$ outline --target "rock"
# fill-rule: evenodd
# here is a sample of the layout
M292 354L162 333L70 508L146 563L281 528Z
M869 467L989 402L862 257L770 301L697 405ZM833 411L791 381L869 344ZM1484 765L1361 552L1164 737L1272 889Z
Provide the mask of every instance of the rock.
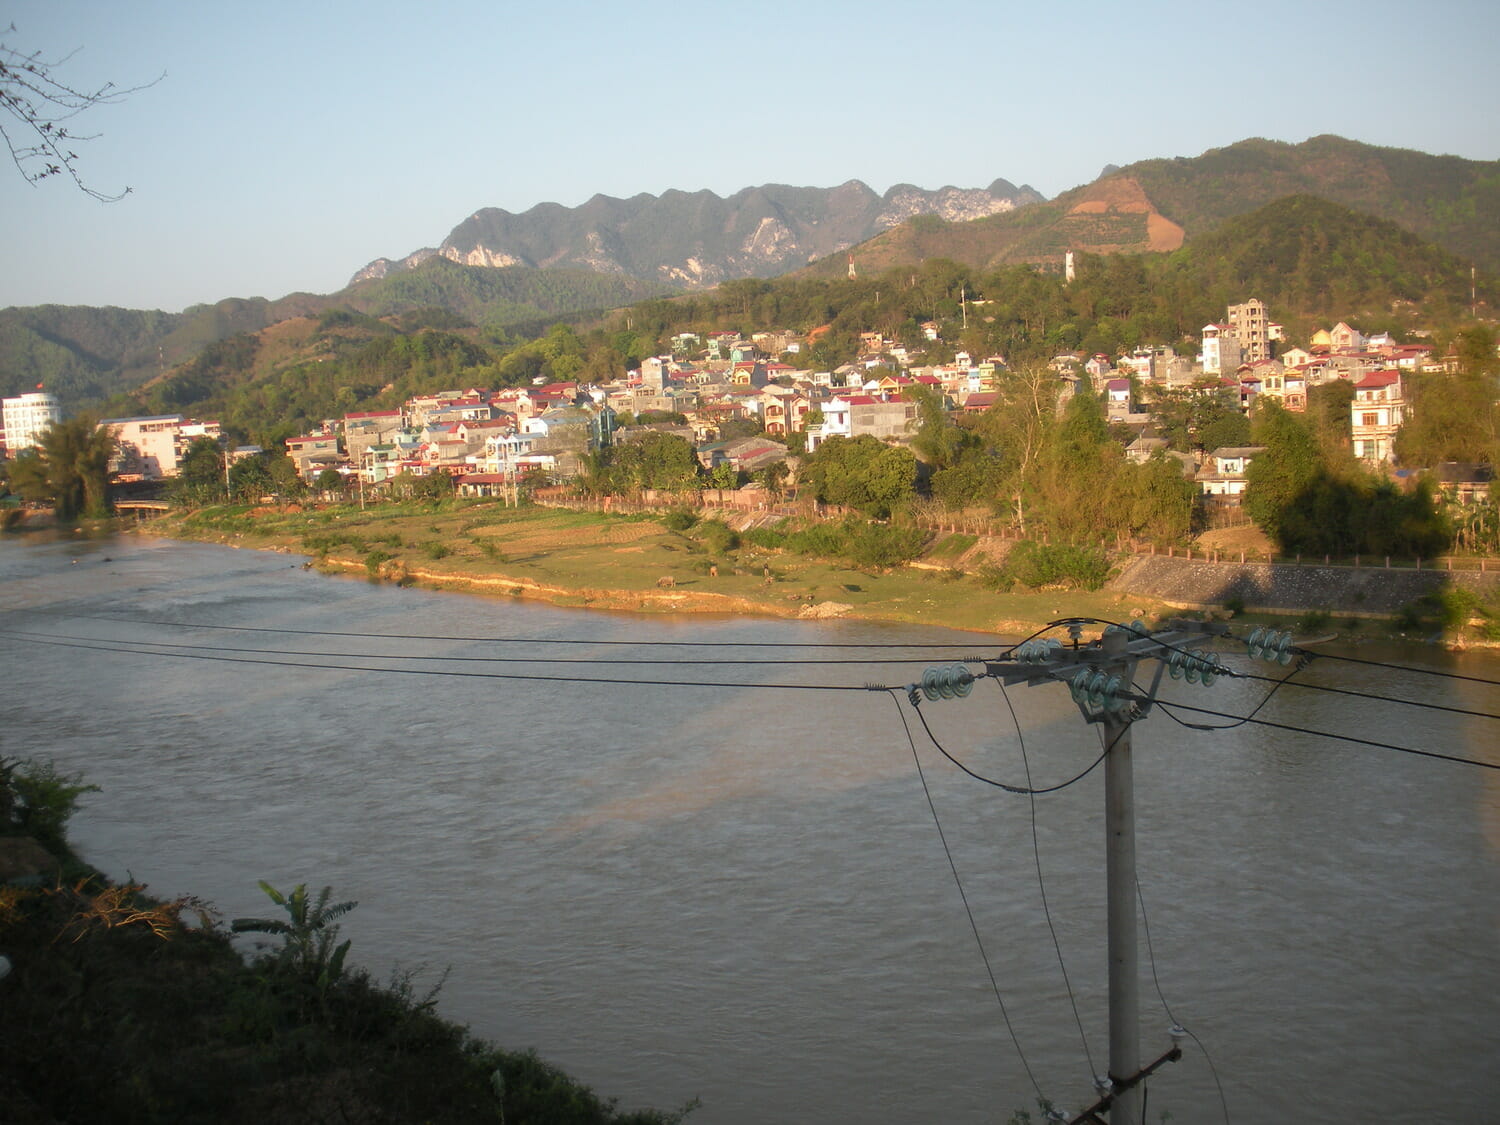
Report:
M19 882L33 882L54 877L60 869L59 861L31 837L0 837L0 883Z
M840 617L850 612L854 608L850 604L828 601L817 604L805 606L800 610L798 616L802 618L829 618Z

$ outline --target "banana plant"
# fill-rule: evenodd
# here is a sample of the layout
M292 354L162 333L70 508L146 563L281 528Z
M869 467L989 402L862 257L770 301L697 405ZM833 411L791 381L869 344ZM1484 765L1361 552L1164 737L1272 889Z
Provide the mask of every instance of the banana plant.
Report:
M284 943L276 958L297 975L315 983L320 990L328 988L340 978L351 942L346 940L336 945L339 929L335 920L355 908L357 901L330 903L331 887L325 886L314 900L309 897L306 884L298 884L290 894L284 894L262 879L258 885L271 901L284 910L288 918L236 918L230 925L234 932L256 932L282 936Z

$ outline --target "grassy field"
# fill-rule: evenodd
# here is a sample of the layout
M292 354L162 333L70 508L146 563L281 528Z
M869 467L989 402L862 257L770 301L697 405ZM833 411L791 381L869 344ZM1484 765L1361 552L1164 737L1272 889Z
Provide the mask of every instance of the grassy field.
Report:
M435 589L457 589L494 596L536 598L558 605L662 613L725 613L786 617L838 616L933 625L1004 635L1023 633L1061 616L1090 616L1115 620L1150 614L1159 607L1107 591L1051 590L1006 594L986 587L975 574L988 559L971 536L936 536L917 565L866 569L744 542L730 547L711 525L671 531L659 517L592 513L538 507L506 508L493 501L450 501L389 504L364 510L351 506L304 509L216 508L157 521L147 532L247 547L305 553L319 569Z

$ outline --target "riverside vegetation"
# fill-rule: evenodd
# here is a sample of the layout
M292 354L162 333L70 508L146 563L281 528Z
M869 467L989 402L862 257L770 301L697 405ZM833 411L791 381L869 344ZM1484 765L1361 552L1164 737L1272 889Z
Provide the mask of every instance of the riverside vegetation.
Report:
M212 906L188 895L165 901L135 882L113 883L74 854L65 835L67 818L90 786L43 763L0 759L0 851L7 868L0 882L0 949L14 967L0 982L0 1104L10 1125L40 1125L63 1121L264 1123L269 1122L533 1122L554 1125L672 1125L689 1111L621 1110L532 1053L502 1049L435 1015L438 986L420 988L412 972L396 972L386 983L346 961L351 940L340 940L340 919L355 907L300 886L286 894L261 883L281 917L235 920L233 931L264 933L276 940L246 960Z
M354 504L274 507L220 506L167 517L148 526L154 534L310 555L307 565L324 571L411 586L544 601L560 606L648 613L716 613L808 618L844 617L1003 634L1023 634L1065 615L1117 620L1172 613L1166 603L1109 584L1126 557L1089 545L995 538L918 526L907 512L879 522L852 515L833 520L798 517L760 518L738 529L708 510L605 512L538 506L504 507L496 501L445 497L358 506ZM1455 585L1411 604L1384 626L1352 615L1336 621L1341 633L1382 632L1484 644L1500 640L1500 603ZM1298 630L1321 631L1333 620L1325 613ZM1241 617L1245 605L1233 598L1219 612Z
M450 498L380 504L363 510L352 504L284 510L221 506L157 521L150 530L193 539L309 554L318 569L419 586L544 600L556 605L645 612L715 612L777 616L841 616L992 632L1012 631L1053 619L1064 611L1104 617L1131 617L1141 605L1101 588L1111 562L1098 548L1022 547L961 533L933 532L895 520L885 523L852 516L835 521L786 518L741 530L690 509L620 514L531 506L507 508L493 501Z

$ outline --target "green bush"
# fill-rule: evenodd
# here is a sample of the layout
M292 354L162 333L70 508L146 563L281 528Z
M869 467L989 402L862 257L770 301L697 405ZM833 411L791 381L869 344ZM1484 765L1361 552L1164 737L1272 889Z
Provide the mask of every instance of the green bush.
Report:
M708 548L713 553L721 555L738 548L741 540L737 532L719 520L705 520L698 525L697 536Z
M772 528L752 528L742 534L743 540L757 547L764 549L780 550L786 547L788 536L784 531Z
M83 794L99 791L98 787L83 783L81 774L62 773L52 763L29 760L16 761L0 758L0 832L31 836L52 854L68 854L64 828Z
M422 549L425 555L435 561L451 555L451 549L447 544L437 540L431 540L424 543Z
M875 523L863 523L848 527L847 557L858 566L883 568L901 565L919 556L926 542L927 533L918 527L899 527Z
M1104 552L1096 548L1040 544L1030 540L1017 543L1007 557L1003 571L1011 579L1033 589L1045 586L1061 586L1098 590L1108 578L1109 564Z
M667 512L661 518L662 524L669 530L681 532L692 528L698 521L698 517L690 511L678 509Z

